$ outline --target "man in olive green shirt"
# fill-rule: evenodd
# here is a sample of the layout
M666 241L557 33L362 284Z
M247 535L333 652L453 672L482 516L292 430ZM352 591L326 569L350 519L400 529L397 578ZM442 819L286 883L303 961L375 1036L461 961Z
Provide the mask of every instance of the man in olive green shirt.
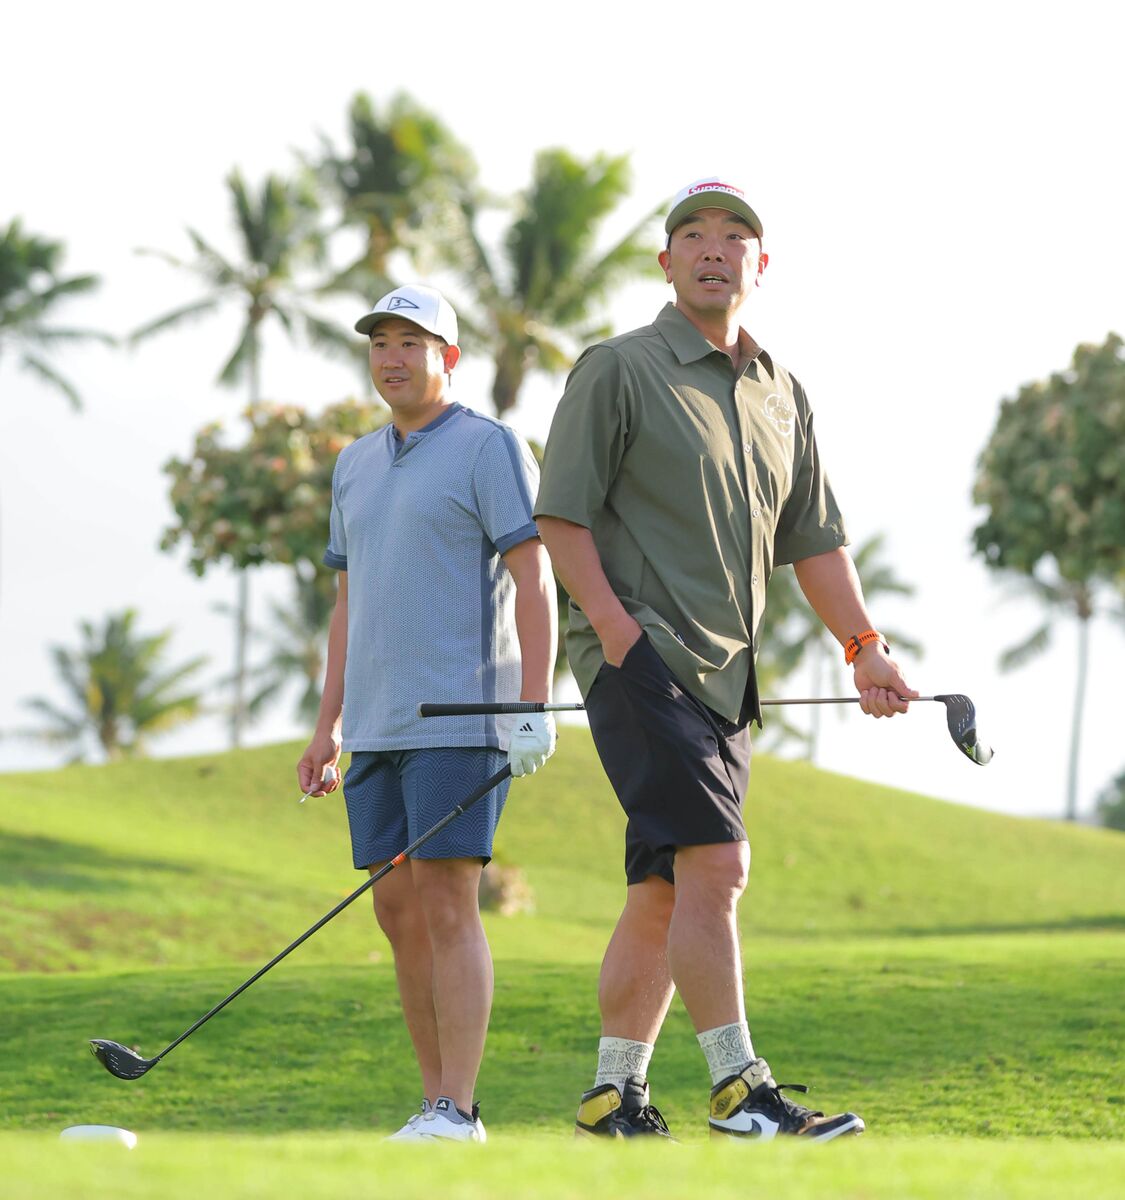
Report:
M667 1127L649 1100L647 1066L674 989L678 987L711 1070L710 1125L713 1135L767 1138L783 1133L824 1141L864 1129L855 1113L826 1117L783 1098L765 1060L755 1055L745 1015L735 909L746 884L750 856L741 811L749 770L749 722L761 719L752 657L772 567L790 561L812 607L849 653L863 711L878 717L905 711L911 691L867 615L840 514L818 456L809 404L800 385L740 328L740 311L767 266L761 223L739 188L712 177L679 193L666 220L667 246L658 259L676 296L651 325L591 347L576 363L552 424L535 512L541 537L572 600L567 649L602 762L628 817L626 848L627 900L603 962L599 991L603 1025L597 1076L579 1108L576 1132L598 1136L667 1135Z

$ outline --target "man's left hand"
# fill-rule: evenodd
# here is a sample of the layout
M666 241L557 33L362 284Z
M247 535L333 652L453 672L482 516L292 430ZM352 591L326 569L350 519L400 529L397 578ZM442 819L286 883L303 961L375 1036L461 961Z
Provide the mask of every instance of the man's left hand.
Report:
M509 761L513 777L521 777L526 774L532 774L541 767L554 752L556 745L556 731L554 719L550 714L535 713L521 716L510 738Z
M908 686L898 666L883 649L881 643L871 643L862 650L854 662L854 684L860 695L860 706L864 712L875 717L888 717L908 711L908 699L917 697L919 693Z

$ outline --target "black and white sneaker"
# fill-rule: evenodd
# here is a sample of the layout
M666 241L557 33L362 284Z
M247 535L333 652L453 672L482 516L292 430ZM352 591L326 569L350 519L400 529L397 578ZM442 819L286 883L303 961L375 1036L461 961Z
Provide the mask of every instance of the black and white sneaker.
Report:
M595 1137L624 1138L638 1136L658 1136L674 1141L663 1118L657 1109L649 1103L649 1089L647 1081L641 1075L629 1075L624 1082L622 1091L612 1084L602 1085L583 1093L576 1120L575 1137Z
M712 1139L730 1137L767 1141L779 1135L796 1135L811 1141L828 1141L846 1134L861 1134L865 1128L864 1120L851 1111L831 1117L797 1104L781 1094L783 1088L807 1093L805 1085L777 1084L765 1059L757 1058L740 1073L724 1079L712 1089L710 1101L710 1127Z

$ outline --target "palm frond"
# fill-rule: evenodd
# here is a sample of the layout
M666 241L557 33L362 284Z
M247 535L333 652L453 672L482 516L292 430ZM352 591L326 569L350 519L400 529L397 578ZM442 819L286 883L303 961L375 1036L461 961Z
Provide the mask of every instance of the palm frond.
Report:
M59 372L45 361L37 356L25 353L20 364L27 370L39 376L42 380L62 393L68 400L73 410L80 411L82 407L81 398L74 385Z
M207 315L215 311L221 301L219 296L211 296L199 299L179 307L140 327L128 335L128 344L134 346L150 337L167 329L172 328Z
M247 320L239 341L217 377L217 382L225 386L233 386L242 379L256 348L255 344L258 337L258 331L254 324Z
M1048 649L1051 640L1052 628L1050 622L1045 622L1023 641L1003 651L998 659L1001 671L1007 672L1018 669Z

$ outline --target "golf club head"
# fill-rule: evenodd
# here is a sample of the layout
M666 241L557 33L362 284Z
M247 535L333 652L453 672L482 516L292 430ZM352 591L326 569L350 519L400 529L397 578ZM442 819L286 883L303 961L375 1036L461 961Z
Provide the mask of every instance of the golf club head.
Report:
M993 754L992 748L979 740L976 725L975 708L969 697L959 694L937 695L933 698L943 703L946 709L948 726L951 736L958 747L970 760L979 765L985 765L991 761Z
M144 1059L133 1051L117 1042L93 1038L90 1042L91 1051L107 1070L117 1077L124 1079L135 1079L144 1075L158 1060Z

